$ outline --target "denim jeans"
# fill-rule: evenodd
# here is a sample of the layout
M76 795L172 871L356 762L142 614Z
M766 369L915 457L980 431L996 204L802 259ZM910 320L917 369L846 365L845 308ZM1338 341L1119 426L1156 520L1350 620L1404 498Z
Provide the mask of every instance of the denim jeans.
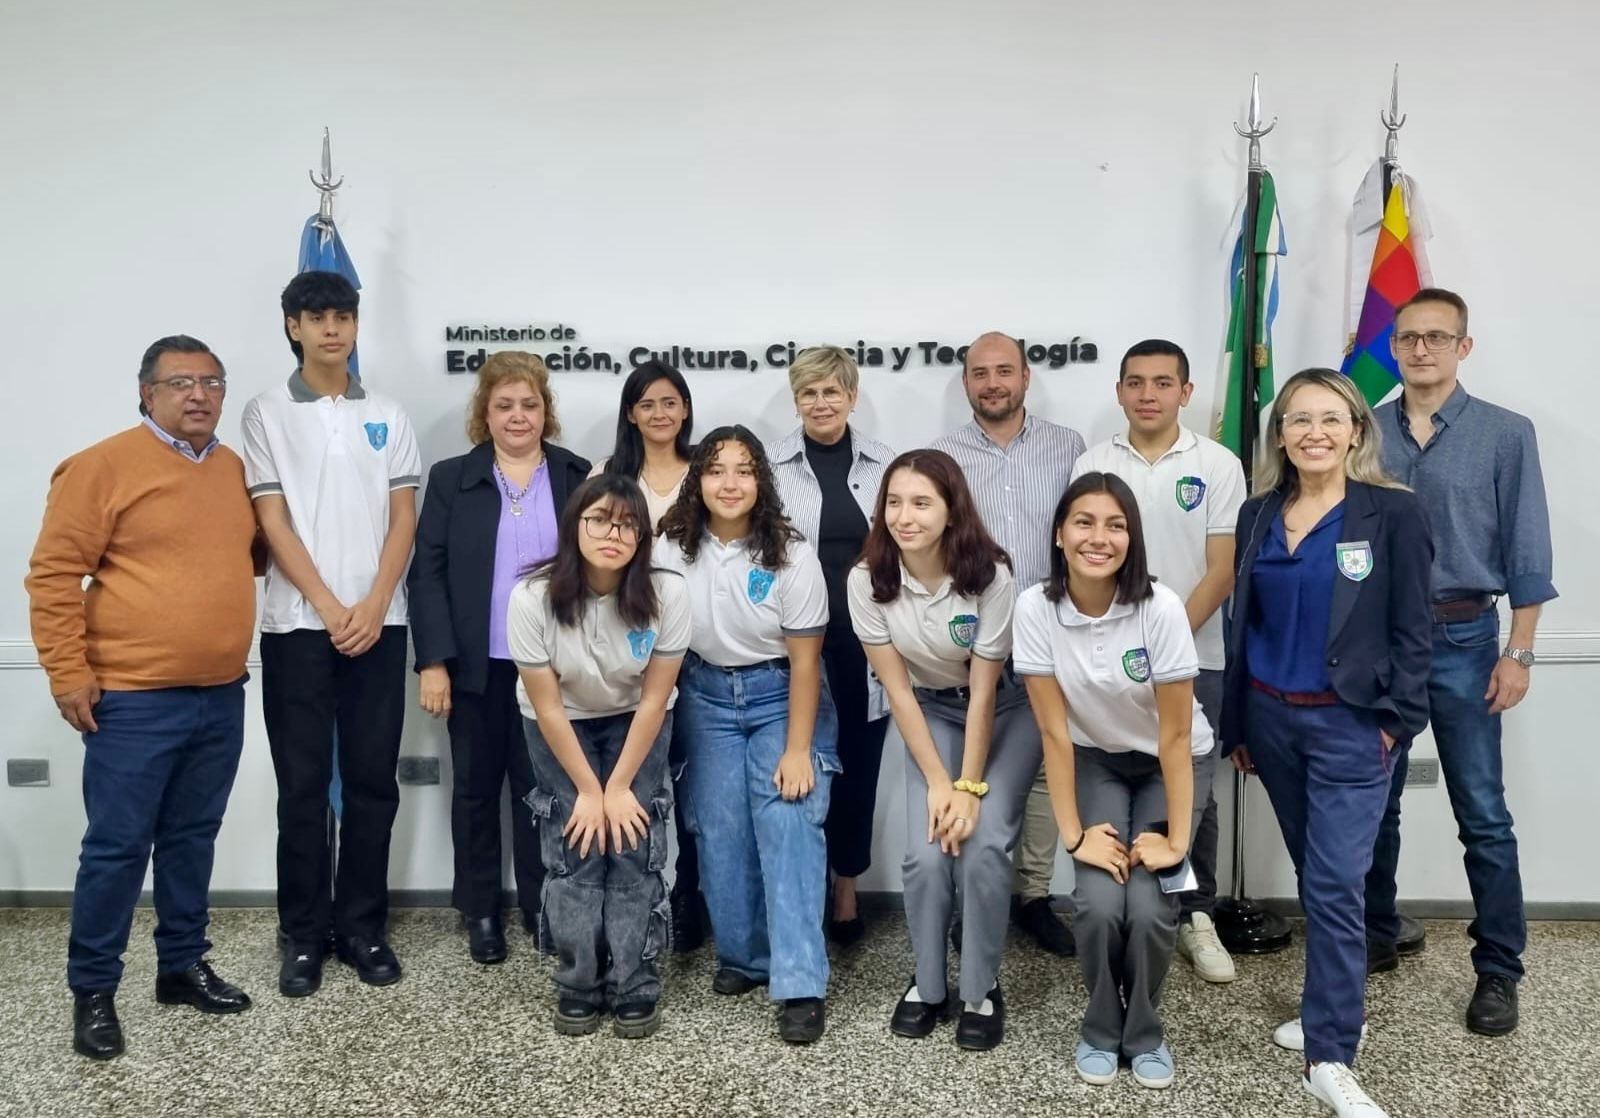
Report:
M1432 667L1429 682L1430 718L1443 775L1464 850L1464 863L1477 917L1467 930L1474 941L1472 960L1476 972L1520 979L1524 972L1521 957L1526 945L1526 925L1517 844L1505 795L1502 773L1501 715L1490 715L1484 695L1500 654L1498 615L1492 608L1473 620L1435 624ZM1392 942L1398 934L1396 875L1400 850L1400 803L1410 742L1404 742L1397 752L1394 776L1366 890L1368 935L1375 940Z
M214 843L234 781L243 743L244 680L224 685L136 691L105 691L94 710L98 731L84 734L83 793L88 820L73 897L67 971L69 985L77 994L117 990L134 910L153 851L158 972L181 971L201 959L211 946L206 934Z
M690 654L679 678L678 727L687 752L683 781L686 824L697 839L703 891L711 917L719 964L757 980L769 980L773 1000L825 997L829 971L822 926L826 871L825 826L833 777L840 769L836 749L838 722L824 675L810 752L815 786L802 800L784 801L773 778L787 744L790 671L767 663L732 670L713 666Z
M648 838L635 849L591 846L586 858L562 834L576 802L577 790L541 734L537 721L523 719L535 784L526 801L533 814L546 873L542 896L541 934L559 955L553 978L560 995L598 1007L660 998L660 984L656 960L668 938L668 910L663 873L668 853L666 821L672 805L667 754L673 715L670 710L631 784L632 793L650 816ZM569 723L588 762L602 786L607 782L622 752L635 712L573 721ZM599 970L608 956L610 961L603 977Z

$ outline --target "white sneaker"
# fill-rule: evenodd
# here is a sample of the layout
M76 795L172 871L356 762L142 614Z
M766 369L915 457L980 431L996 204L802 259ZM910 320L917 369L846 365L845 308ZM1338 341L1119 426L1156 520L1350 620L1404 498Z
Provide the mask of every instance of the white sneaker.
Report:
M1272 1034L1273 1043L1282 1048L1298 1052L1304 1052L1305 1043L1302 1023L1299 1017L1277 1027ZM1369 1034L1368 1025L1364 1022L1362 1027L1358 1044L1366 1041Z
M1387 1114L1362 1090L1352 1070L1346 1065L1339 1063L1320 1063L1312 1066L1301 1080L1307 1093L1320 1101L1340 1118L1388 1118Z
M1234 962L1220 941L1210 915L1197 911L1188 920L1180 921L1177 944L1178 953L1191 962L1200 978L1210 983L1222 984L1234 981L1236 974Z

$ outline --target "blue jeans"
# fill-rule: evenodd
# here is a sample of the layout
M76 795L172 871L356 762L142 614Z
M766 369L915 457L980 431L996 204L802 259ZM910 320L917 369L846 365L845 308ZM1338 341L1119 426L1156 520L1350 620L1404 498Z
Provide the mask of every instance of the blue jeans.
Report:
M825 997L829 971L822 926L826 871L825 825L833 775L841 770L837 755L837 718L824 675L812 741L813 790L800 801L784 801L773 778L787 744L790 671L767 664L726 671L690 654L680 675L677 719L686 754L683 782L686 824L698 841L702 888L711 918L720 965L757 980L770 980L770 996L776 1000Z
M1432 666L1429 682L1430 718L1443 775L1464 850L1464 863L1477 917L1467 930L1475 943L1471 958L1476 972L1520 979L1524 972L1521 957L1526 945L1526 925L1517 844L1505 795L1502 773L1501 715L1490 715L1484 695L1500 654L1498 614L1492 608L1472 620L1435 624ZM1397 762L1372 868L1366 883L1368 933L1373 939L1392 942L1398 935L1396 874L1400 850L1400 803L1410 742L1404 742Z
M88 819L73 898L67 972L69 985L76 994L117 990L134 910L153 851L158 972L180 971L199 961L207 953L208 897L215 841L234 780L243 743L244 678L219 686L104 692L94 711L98 731L84 734L83 795Z
M576 801L577 790L532 719L523 720L535 785L525 800L533 815L546 871L541 908L542 937L559 955L553 979L561 997L576 999L593 1006L660 999L660 984L656 960L668 937L668 910L663 872L668 852L666 821L672 804L667 754L673 716L670 710L629 788L650 817L648 838L635 849L592 846L584 858L563 833ZM570 724L588 762L603 788L621 755L635 713L573 720ZM604 976L600 967L610 957Z
M1301 1007L1307 1061L1353 1064L1363 1020L1367 954L1363 889L1387 795L1394 758L1383 742L1375 714L1343 704L1310 708L1291 705L1251 688L1246 705L1246 742L1262 783L1269 796L1297 874L1301 902L1306 918L1306 967Z

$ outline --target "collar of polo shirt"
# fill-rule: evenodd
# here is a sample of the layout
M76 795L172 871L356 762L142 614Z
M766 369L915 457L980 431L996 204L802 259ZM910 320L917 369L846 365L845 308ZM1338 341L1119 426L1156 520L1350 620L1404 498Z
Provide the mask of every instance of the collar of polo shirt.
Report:
M288 377L288 389L291 399L295 402L314 402L325 397L312 390L305 380L302 369L298 368ZM343 396L349 400L363 400L367 395L358 378L352 374L348 378L348 384Z
M1153 465L1170 455L1185 452L1195 448L1198 444L1198 439L1194 432L1180 424L1177 440L1156 461L1148 464ZM1112 435L1113 444L1123 448L1142 459L1142 455L1133 445L1125 432Z
M1115 599L1105 614L1097 617L1092 617L1081 612L1073 602L1069 594L1063 594L1061 600L1055 604L1055 612L1057 619L1062 625L1071 627L1112 621L1133 614L1137 608L1137 603L1130 603Z

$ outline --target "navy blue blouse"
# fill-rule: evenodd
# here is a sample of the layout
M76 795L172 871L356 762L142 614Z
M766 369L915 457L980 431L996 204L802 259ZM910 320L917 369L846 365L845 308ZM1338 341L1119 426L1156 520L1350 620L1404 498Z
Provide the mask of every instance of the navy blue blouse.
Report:
M1309 531L1292 554L1287 547L1282 511L1273 519L1252 570L1251 607L1246 636L1246 654L1250 676L1282 692L1325 692L1332 689L1326 658L1333 586L1337 568L1336 548L1344 522L1344 504L1341 500Z

